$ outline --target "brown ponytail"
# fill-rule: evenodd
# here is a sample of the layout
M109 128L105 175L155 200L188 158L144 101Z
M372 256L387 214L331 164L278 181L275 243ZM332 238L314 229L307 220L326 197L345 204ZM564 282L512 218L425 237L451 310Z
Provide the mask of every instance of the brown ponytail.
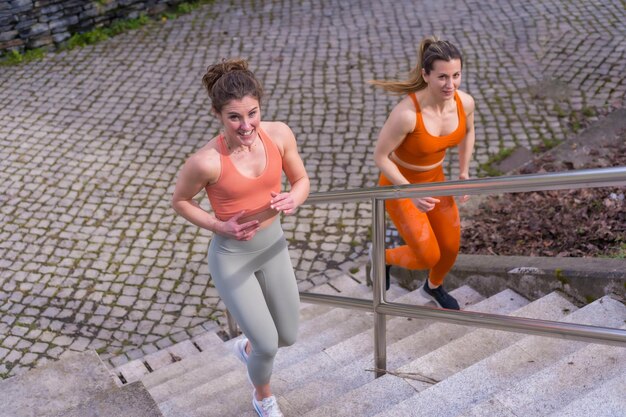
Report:
M423 39L420 44L419 49L419 59L415 67L409 72L407 80L370 80L369 83L377 87L381 87L385 90L398 95L402 95L421 90L427 87L422 75L422 67L427 75L432 71L435 61L438 60L450 61L456 59L462 60L461 53L454 45L447 41L440 40L436 37L432 36Z

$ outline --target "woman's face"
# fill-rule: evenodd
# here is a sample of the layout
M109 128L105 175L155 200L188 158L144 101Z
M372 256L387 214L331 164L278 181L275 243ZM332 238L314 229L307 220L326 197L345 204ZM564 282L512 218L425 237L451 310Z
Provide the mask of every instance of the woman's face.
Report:
M433 68L429 74L426 74L424 70L422 70L422 74L425 81L427 82L430 93L444 100L452 98L456 90L460 87L461 81L461 61L458 59L454 59L450 61L440 60L434 61Z
M257 129L260 124L261 118L259 101L255 98L250 96L246 96L240 100L232 100L222 107L221 113L217 113L224 127L224 133L228 140L235 146L251 146L257 138Z

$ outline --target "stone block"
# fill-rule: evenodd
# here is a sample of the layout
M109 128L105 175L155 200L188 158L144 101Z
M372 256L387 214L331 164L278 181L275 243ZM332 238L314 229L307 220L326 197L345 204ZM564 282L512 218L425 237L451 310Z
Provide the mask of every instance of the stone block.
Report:
M30 10L32 9L34 5L33 0L9 0L10 9L14 11L12 12L17 12L17 11L22 9L26 10Z
M17 38L18 35L17 30L13 30L9 31L0 33L0 45L2 42L6 42L14 39Z
M506 173L510 172L532 160L534 158L534 154L529 150L523 146L519 146L507 157L498 163L495 168L501 172Z

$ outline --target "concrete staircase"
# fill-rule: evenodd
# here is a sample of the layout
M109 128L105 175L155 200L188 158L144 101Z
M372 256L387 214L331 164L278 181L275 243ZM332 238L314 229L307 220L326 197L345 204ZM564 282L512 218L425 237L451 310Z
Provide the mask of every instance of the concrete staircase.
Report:
M626 417L626 348L475 328L426 320L388 317L387 375L374 379L372 314L303 303L300 313L302 321L297 345L279 350L272 379L272 388L286 416L324 417L328 416L389 417L398 416L459 417L582 416ZM225 342L215 333L207 333L111 370L107 369L95 352L73 353L33 371L0 382L0 417L205 417L222 416L257 417L251 406L251 391L244 367L230 351L236 339ZM531 302L508 288L487 299L466 285L452 291L463 309L516 316L626 328L626 305L606 296L579 309L556 291ZM341 275L312 291L371 299L371 289L353 276ZM417 291L409 292L393 284L387 298L410 304L429 304Z
M140 381L119 387L113 376L94 351L71 353L63 356L60 360L23 374L4 380L0 382L0 417L111 417L115 416L136 417L163 417L157 405Z
M462 326L421 320L389 317L387 358L389 373L380 378L374 379L372 314L303 303L301 328L297 345L279 350L272 379L273 390L285 415L310 417L337 416L519 417L536 416L626 416L626 349L617 347ZM115 368L114 373L127 382L142 381L165 417L197 417L222 416L257 417L251 407L251 390L243 366L230 351L235 339L223 343L214 333L192 342L199 352L159 368L153 356ZM610 297L604 297L579 309L556 291L532 302L508 289L486 299L471 288L465 286L452 291L464 309L510 315L624 328L626 321L626 306ZM340 276L313 291L371 299L371 290L353 277ZM418 291L409 292L393 285L387 297L405 303L428 304ZM185 351L178 345L169 349Z

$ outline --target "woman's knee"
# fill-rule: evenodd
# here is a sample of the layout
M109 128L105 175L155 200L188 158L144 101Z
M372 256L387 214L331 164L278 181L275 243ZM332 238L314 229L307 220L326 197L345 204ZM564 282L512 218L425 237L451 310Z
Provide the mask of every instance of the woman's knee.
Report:
M279 347L285 347L293 345L296 341L297 340L297 336L294 332L294 334L286 335L281 335L279 338Z
M263 343L257 344L252 346L252 350L254 354L260 357L265 358L274 358L278 351L278 343Z

